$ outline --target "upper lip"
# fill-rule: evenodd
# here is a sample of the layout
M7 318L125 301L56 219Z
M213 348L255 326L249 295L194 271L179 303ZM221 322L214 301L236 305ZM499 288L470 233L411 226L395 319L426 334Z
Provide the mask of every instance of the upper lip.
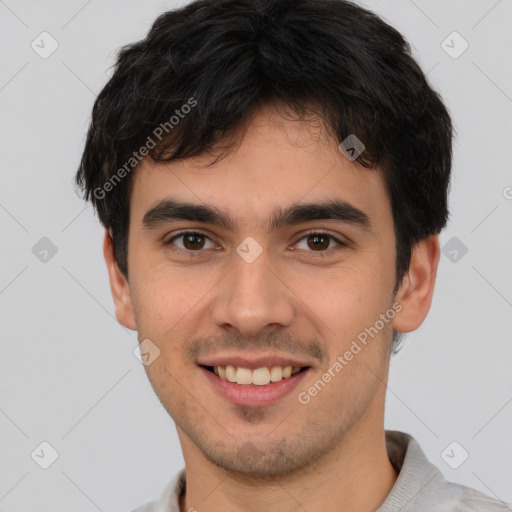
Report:
M291 366L294 367L303 367L312 366L308 363L289 356L270 354L264 355L244 356L235 354L231 355L225 354L226 355L221 355L206 357L196 363L202 366L223 366L230 365L254 370L258 368L278 366L283 367Z

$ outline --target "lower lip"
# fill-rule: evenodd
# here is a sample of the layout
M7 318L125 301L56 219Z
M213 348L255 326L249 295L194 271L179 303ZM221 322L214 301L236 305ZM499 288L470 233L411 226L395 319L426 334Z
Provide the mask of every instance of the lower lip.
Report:
M214 373L200 366L200 369L219 392L236 405L245 406L260 406L269 405L276 402L297 387L298 385L309 372L311 368L302 371L288 378L283 379L277 382L271 382L266 385L242 385L223 380Z

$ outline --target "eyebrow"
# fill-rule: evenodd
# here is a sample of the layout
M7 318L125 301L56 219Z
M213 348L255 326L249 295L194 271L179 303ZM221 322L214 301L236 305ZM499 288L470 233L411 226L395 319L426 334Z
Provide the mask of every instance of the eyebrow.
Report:
M268 230L276 230L291 225L307 222L322 220L332 220L346 223L370 232L372 228L370 218L365 212L345 201L339 199L310 203L297 203L285 208L276 207L269 218ZM235 219L228 213L217 207L210 205L190 203L171 199L164 199L145 213L142 222L143 230L150 230L172 221L181 220L213 224L223 227L231 231L235 231L238 225Z

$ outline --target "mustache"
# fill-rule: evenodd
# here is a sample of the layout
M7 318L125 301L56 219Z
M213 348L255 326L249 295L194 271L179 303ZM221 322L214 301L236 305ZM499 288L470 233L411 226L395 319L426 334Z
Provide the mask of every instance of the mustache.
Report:
M328 360L328 356L317 339L313 339L309 341L302 341L291 335L286 333L276 333L272 332L256 337L247 338L240 335L228 335L224 334L214 335L207 337L194 337L185 347L184 354L187 361L194 362L201 356L203 357L216 354L223 350L252 351L257 352L270 351L287 353L291 355L300 355L315 359L322 363Z

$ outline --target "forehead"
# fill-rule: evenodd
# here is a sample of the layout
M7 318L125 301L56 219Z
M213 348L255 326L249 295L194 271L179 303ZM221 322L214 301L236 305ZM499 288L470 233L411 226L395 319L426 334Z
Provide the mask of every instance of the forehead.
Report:
M270 217L278 210L297 203L317 203L321 201L339 199L364 212L371 218L384 218L391 215L389 201L380 170L364 168L348 159L339 149L336 140L327 133L319 122L302 122L284 118L277 112L267 109L260 111L244 128L233 150L212 165L215 156L207 155L164 164L157 164L145 158L134 173L131 201L132 219L141 223L145 214L160 202L171 197L187 203L215 205L235 220L241 219L268 226Z

